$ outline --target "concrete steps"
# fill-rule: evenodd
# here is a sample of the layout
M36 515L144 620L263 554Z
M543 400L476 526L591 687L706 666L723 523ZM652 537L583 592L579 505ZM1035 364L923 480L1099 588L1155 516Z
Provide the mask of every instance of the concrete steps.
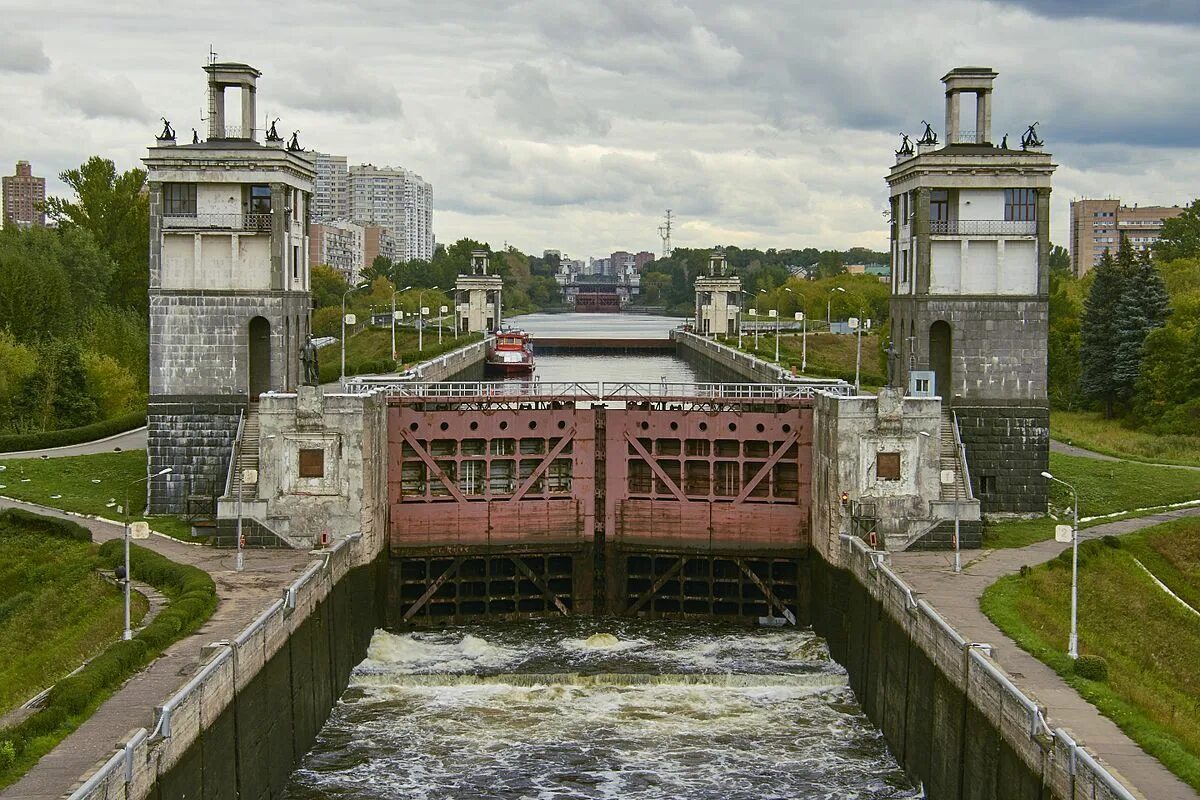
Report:
M234 499L241 498L243 502L257 500L257 484L250 485L244 483L243 478L247 470L258 470L259 463L260 422L257 404L251 403L247 412L244 423L240 449L232 478L230 496Z
M970 499L970 492L960 460L959 450L955 440L953 414L948 410L943 410L940 431L940 469L942 473L953 472L955 477L952 483L941 483L940 488L940 499L947 501L964 501Z

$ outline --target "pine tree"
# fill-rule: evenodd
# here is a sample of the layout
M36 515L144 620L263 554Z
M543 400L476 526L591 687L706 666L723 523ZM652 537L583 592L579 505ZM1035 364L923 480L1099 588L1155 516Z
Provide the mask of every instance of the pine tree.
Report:
M1080 390L1086 397L1104 404L1106 417L1112 418L1114 404L1118 396L1119 385L1113 376L1119 342L1117 312L1125 286L1125 276L1118 267L1110 252L1106 250L1098 267L1093 270L1094 278L1084 305L1081 327L1080 357L1082 367Z
M1169 311L1169 296L1162 278L1146 253L1137 254L1123 238L1121 250L1117 258L1117 267L1125 276L1125 287L1116 309L1117 327L1117 345L1113 367L1113 376L1118 397L1123 400L1132 399L1142 370L1146 339L1150 331L1165 324Z

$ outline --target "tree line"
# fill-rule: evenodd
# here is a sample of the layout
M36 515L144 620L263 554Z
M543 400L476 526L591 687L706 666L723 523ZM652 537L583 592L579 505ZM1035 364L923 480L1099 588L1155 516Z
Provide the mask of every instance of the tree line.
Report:
M119 173L111 160L94 157L76 169L65 170L59 177L74 192L74 199L49 198L44 208L57 227L20 229L9 225L0 231L0 433L26 433L81 426L144 409L148 387L148 202L144 191L146 175L140 168Z

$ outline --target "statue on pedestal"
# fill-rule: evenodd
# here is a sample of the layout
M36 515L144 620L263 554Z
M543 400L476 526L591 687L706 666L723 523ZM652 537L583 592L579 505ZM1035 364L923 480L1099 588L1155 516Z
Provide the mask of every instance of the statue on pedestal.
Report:
M306 386L319 386L319 378L318 350L313 341L313 336L308 334L307 339L301 350L300 356L303 369L303 375L302 384Z

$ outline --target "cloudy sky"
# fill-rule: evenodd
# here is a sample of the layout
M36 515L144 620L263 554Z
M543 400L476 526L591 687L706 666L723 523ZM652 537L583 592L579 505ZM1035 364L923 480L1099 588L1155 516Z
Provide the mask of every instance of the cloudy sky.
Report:
M0 1L0 169L9 175L17 158L29 159L54 193L63 189L55 174L97 153L125 168L136 165L166 115L185 139L199 123L209 44L222 60L245 61L261 69L258 114L282 117L280 131L299 129L302 146L346 155L355 163L403 165L434 183L436 236L445 243L467 235L533 252L556 247L578 258L623 249L661 249L656 230L667 207L677 215L676 246L884 246L885 175L901 130L919 134L923 118L943 127L942 75L956 65L989 65L999 72L994 100L995 131L1014 140L1034 119L1057 163L1051 238L1066 245L1068 200L1077 196L1113 196L1141 204L1187 202L1200 192L1200 2L1187 0L941 0L937 2L768 0L568 0L403 2L398 0L153 3Z

